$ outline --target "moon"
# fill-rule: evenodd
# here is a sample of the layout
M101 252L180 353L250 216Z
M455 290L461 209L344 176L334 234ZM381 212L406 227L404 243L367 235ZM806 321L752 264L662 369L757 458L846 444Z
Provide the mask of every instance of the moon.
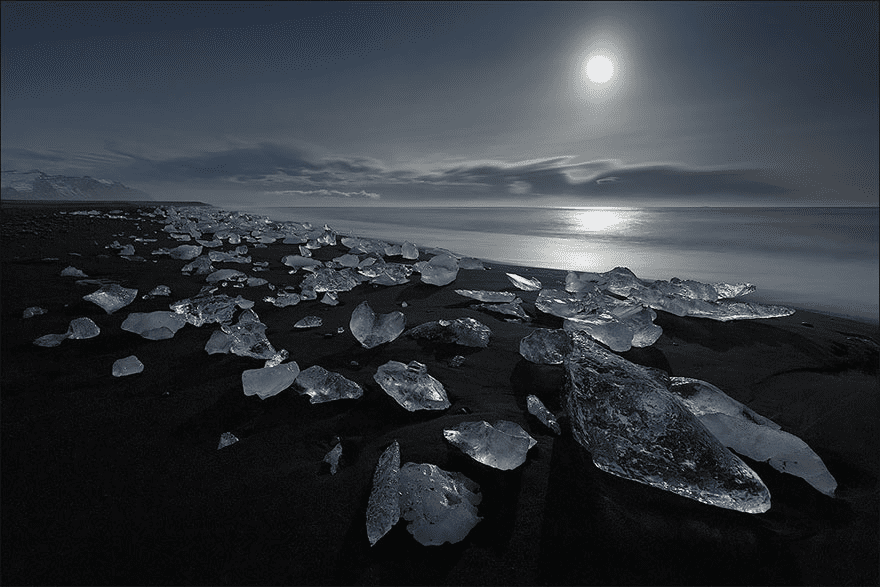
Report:
M610 59L604 56L598 55L589 59L586 66L586 70L588 78L595 83L604 83L610 80L614 72L614 66Z

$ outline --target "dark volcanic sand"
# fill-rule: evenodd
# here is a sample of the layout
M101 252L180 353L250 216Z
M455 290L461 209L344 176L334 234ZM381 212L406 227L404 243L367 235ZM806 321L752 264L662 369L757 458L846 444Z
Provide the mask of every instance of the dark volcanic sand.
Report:
M600 472L567 431L557 438L526 412L525 395L536 392L557 413L562 368L530 365L518 355L518 342L534 326L561 327L561 320L541 315L532 325L509 323L474 309L454 288L513 290L499 266L487 271L461 270L455 283L440 288L418 282L392 287L362 286L339 295L342 304L332 308L313 300L280 310L260 300L270 293L266 286L229 291L252 299L274 347L286 349L302 369L318 363L363 385L364 398L314 405L290 389L266 400L242 395L240 374L264 362L233 355L208 355L203 347L217 325L182 328L172 340L149 341L119 328L128 313L168 309L169 302L197 294L203 280L179 273L184 262L150 255L153 249L178 245L155 222L58 215L54 205L13 206L2 203L2 577L2 584L878 584L878 327L804 311L785 318L723 323L656 312L664 333L654 346L623 353L628 360L711 382L806 441L820 455L839 484L837 499L827 498L801 480L747 459L772 491L772 510L759 516L718 509ZM397 438L403 462L428 462L466 475L482 486L481 521L461 544L436 547L419 546L401 523L371 549L365 536L365 514L373 470L382 450ZM372 350L363 350L347 330L350 313L364 299L380 314L402 309L409 325L469 315L493 329L488 349L429 347L405 337ZM506 419L520 423L538 442L524 465L511 472L496 471L473 461L443 440L442 429L462 421ZM408 413L386 396L371 379L378 366L390 360L423 362L446 387L453 407L441 413ZM140 289L136 302L111 315L81 297L97 289L58 275L66 265ZM298 283L302 276L289 274L279 260L298 246L274 244L248 253L270 263L270 272L254 273L246 266L217 263L281 285ZM31 342L40 335L64 332L71 318L90 316L102 329L99 337L42 349ZM105 246L116 240L128 244L132 235L159 238L158 243L133 243L146 262L127 261ZM144 373L119 379L110 375L113 361L135 353L145 365ZM336 435L342 439L343 455L336 476L321 462ZM515 272L540 278L547 287L563 282L564 272L520 268ZM324 317L323 328L295 332L291 324L311 313ZM173 298L139 299L159 283L171 286ZM230 430L242 441L218 452L219 435ZM348 251L338 245L314 252L323 261ZM50 313L22 320L22 310L37 304ZM120 208L125 205L86 203L64 209ZM454 353L467 357L461 368L447 365ZM518 292L533 313L534 292ZM136 207L124 207L135 220Z

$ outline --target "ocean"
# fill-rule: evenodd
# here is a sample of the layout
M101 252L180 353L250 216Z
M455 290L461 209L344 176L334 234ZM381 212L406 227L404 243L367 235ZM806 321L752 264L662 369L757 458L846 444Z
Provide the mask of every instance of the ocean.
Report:
M233 208L278 219L329 225L339 233L445 248L458 254L506 264L579 271L603 271L625 265L643 279L693 279L705 282L750 282L759 288L748 298L880 323L880 271L878 267L878 208L854 207L696 207L635 208L629 209L509 207L347 207L282 207L258 208L251 205Z

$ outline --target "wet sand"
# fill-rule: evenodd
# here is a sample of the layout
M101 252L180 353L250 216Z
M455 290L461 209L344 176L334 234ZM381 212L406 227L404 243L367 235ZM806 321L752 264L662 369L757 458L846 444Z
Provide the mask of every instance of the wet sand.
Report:
M799 310L790 317L724 323L657 312L664 334L653 346L622 353L630 361L710 382L809 443L839 482L836 499L822 495L802 480L747 459L772 492L772 509L756 516L712 507L600 472L567 431L557 438L526 412L526 396L534 392L557 414L563 368L528 364L518 354L519 340L535 327L559 328L562 320L534 311L535 292L515 291L503 271L539 278L547 288L564 282L565 272L491 265L490 270L461 270L455 283L439 288L418 281L391 287L364 285L340 294L336 308L312 300L281 309L260 300L271 293L266 286L229 290L252 300L274 348L285 348L301 368L319 364L362 385L363 398L313 405L291 388L267 400L242 395L241 371L261 367L264 361L232 355L208 355L203 348L217 325L186 326L170 340L151 341L119 328L128 313L167 310L169 302L196 295L204 279L180 274L184 261L149 255L154 248L178 246L159 223L56 214L59 209L123 209L135 220L137 207L118 203L2 205L2 390L0 410L2 584L878 584L878 326ZM403 462L424 462L467 475L482 487L481 522L460 544L426 547L416 543L401 522L371 549L364 523L373 470L382 451L396 438ZM347 332L351 312L364 299L379 313L403 310L409 327L440 318L474 317L493 331L488 349L431 345L404 337L367 351ZM522 467L505 473L478 464L443 440L442 429L465 420L516 421L539 442ZM453 406L441 413L408 413L385 395L371 377L387 360L420 361L444 384ZM98 289L58 275L68 265L139 290L137 301L111 315L81 297ZM476 309L453 289L514 290L536 320L514 324ZM298 252L298 245L272 244L260 249L248 244L253 261L269 261L269 272L255 273L244 265L216 263L280 285L297 285L303 275L289 275L280 258ZM71 319L87 315L102 328L99 337L43 348L31 344L39 335L64 332ZM131 235L160 239L152 244L133 243L146 262L124 260L105 245L131 242ZM112 362L133 353L146 365L143 374L112 378ZM344 452L336 475L321 460L340 436ZM324 327L302 331L291 326L305 315L321 315ZM143 300L139 297L161 283L171 287L173 297ZM314 251L320 261L348 252L342 245ZM241 442L217 451L220 433L232 431ZM46 314L22 320L22 311L32 305L49 309ZM453 355L465 355L463 366L449 366Z

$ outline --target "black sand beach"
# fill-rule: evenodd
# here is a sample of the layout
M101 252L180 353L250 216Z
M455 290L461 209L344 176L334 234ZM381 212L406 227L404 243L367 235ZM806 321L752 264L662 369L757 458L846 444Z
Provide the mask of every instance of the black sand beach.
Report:
M208 355L203 348L217 325L185 326L171 340L149 341L119 328L128 313L167 310L170 302L196 295L205 280L180 271L185 263L150 251L180 245L162 230L163 224L138 216L138 205L118 203L2 205L2 584L878 584L878 326L800 310L790 317L724 323L657 312L663 334L653 346L621 353L624 358L674 374L706 380L801 438L818 453L838 482L837 497L831 498L766 464L744 459L761 476L772 494L772 508L764 515L726 511L600 472L567 430L557 438L525 410L527 394L535 394L559 414L558 391L563 382L563 367L531 365L519 356L519 341L535 327L561 328L561 319L539 313L532 306L536 293L516 291L504 275L505 270L540 279L547 288L564 282L565 272L500 266L459 272L456 282L442 287L423 284L414 275L409 284L389 287L364 285L340 294L338 307L316 300L281 309L261 300L271 293L266 286L230 290L256 302L254 310L268 327L267 338L302 368L319 365L338 372L364 387L364 397L314 405L291 388L266 400L242 395L241 371L262 367L263 361L234 355ZM483 519L462 543L432 547L420 546L401 523L372 548L366 539L365 515L373 471L381 452L396 439L403 460L461 472L481 485ZM493 331L488 349L433 346L405 337L369 350L362 348L347 329L351 312L366 299L377 313L403 310L409 327L440 318L474 317ZM442 430L463 421L507 419L518 423L538 442L524 465L510 472L496 471L474 461L445 441ZM406 413L372 381L376 368L390 360L424 364L446 387L452 406L441 413ZM137 301L111 315L81 297L98 289L58 275L68 265L139 290ZM516 291L536 320L509 322L471 307L470 301L454 292L455 288ZM298 253L298 246L275 243L248 250L254 261L269 262L269 272L250 273L248 266L216 263L217 267L243 270L277 285L298 285L303 272L289 276L281 257ZM99 324L101 335L89 340L66 340L56 348L35 347L37 336L65 331L70 320L84 315ZM123 259L106 245L135 236L159 239L135 247L143 262ZM145 365L143 373L127 377L111 377L111 364L134 353ZM121 209L128 220L58 214L59 210ZM322 459L340 437L343 453L339 471L333 476ZM321 315L325 326L303 331L291 328L302 316ZM341 244L314 251L315 258L327 260L348 252ZM140 298L158 284L170 285L171 298ZM223 450L216 450L221 433L231 431L241 440ZM21 318L27 306L43 306L48 313ZM449 366L452 355L466 356L462 366Z

